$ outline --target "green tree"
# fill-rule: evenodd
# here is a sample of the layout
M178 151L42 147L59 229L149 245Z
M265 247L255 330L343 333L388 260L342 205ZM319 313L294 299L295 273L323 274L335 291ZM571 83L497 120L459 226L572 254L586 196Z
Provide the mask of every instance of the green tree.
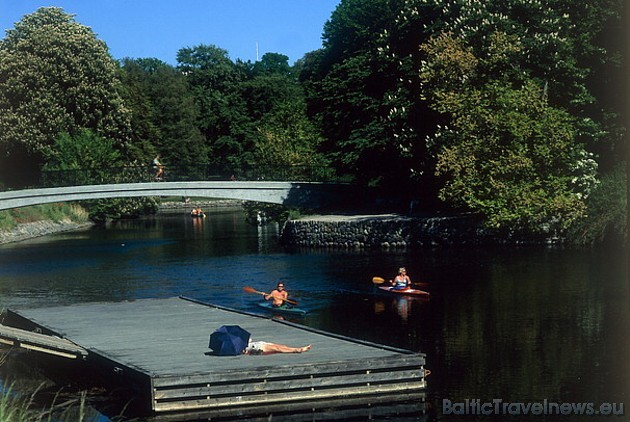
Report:
M198 126L210 149L211 160L217 161L228 162L235 166L245 161L252 150L252 143L255 136L255 128L247 114L247 108L240 92L240 83L247 78L246 66L238 66L229 59L227 51L213 45L202 45L196 47L180 49L177 54L178 68L187 78L193 91L199 112Z
M439 33L450 33L467 44L475 57L501 57L491 48L517 46L519 53L510 55L510 61L501 60L479 77L477 83L484 85L493 79L508 80L516 89L533 82L539 86L551 107L565 110L574 118L574 141L587 146L600 162L612 163L622 159L624 126L620 112L624 90L619 89L625 77L621 71L623 44L617 40L626 39L620 19L623 3L619 0L573 2L569 0L390 0L378 2L366 0L342 0L324 27L324 47L305 56L301 64L301 77L307 93L309 114L320 124L325 138L323 149L336 159L336 163L366 176L367 181L411 188L426 203L438 186L433 176L436 162L435 149L428 149L426 140L431 139L437 128L448 123L448 118L430 109L426 97L428 88L418 78L427 60L426 53L417 47ZM502 33L505 41L498 45L492 36Z
M301 86L295 81L286 75L280 74L261 74L243 81L239 85L239 93L246 108L246 113L249 119L255 122L259 120L268 113L273 112L275 108L287 102L302 101L304 96Z
M257 63L231 62L226 51L215 46L202 45L180 50L178 54L179 68L186 76L193 90L200 112L199 125L211 148L212 161L230 166L228 171L237 174L247 166L263 164L268 167L285 168L289 166L302 166L316 161L321 164L321 155L315 151L320 139L315 126L309 123L305 113L304 92L294 75L294 69L289 66L287 56L276 53L267 53Z
M292 71L288 62L289 58L285 55L277 53L265 53L261 58L261 60L254 63L252 67L252 71L255 76L267 75L274 74L274 75L291 76Z
M33 162L41 165L41 158L48 153L60 133L76 134L84 127L113 141L119 150L124 151L129 137L129 114L123 103L119 92L120 84L117 78L117 64L110 56L106 45L95 36L91 29L76 22L73 17L57 7L39 8L34 14L24 16L13 29L7 30L5 38L0 41L0 110L0 143L3 153L1 167L5 170L15 170L15 156L21 154L33 158ZM37 169L30 168L31 173Z
M65 183L82 184L109 183L119 181L126 181L127 174L123 171L125 161L113 142L97 135L89 129L81 129L77 134L73 135L65 133L60 134L46 156L45 173L53 184ZM83 206L88 210L89 218L96 222L102 222L112 218L136 217L145 214L157 212L157 201L153 198L145 197L143 198L128 198L106 199L83 201ZM135 176L134 169L130 168L132 180Z
M621 20L624 8L624 0L588 0L577 2L570 0L508 0L504 1L470 0L408 0L407 14L401 16L412 20L420 18L433 35L450 32L456 38L464 40L478 54L485 54L491 46L492 34L504 33L519 45L520 54L511 56L511 61L502 68L494 68L495 74L487 74L486 79L508 74L515 85L532 79L543 89L551 106L563 108L576 118L576 139L598 154L599 161L609 168L617 161L624 158L624 123L622 114L624 93L619 88L624 85L626 77L622 66L628 32ZM422 16L435 15L429 22Z
M305 87L309 114L321 127L324 138L321 149L334 159L335 165L343 171L356 173L363 183L375 186L384 186L402 197L424 195L425 205L435 193L432 182L432 161L426 151L424 139L433 127L433 114L422 101L418 72L420 57L417 47L425 38L422 23L408 24L398 21L399 14L406 5L406 1L392 0L377 2L366 0L343 0L324 27L323 38L323 49L309 54L302 60L300 78Z
M121 60L120 77L123 87L122 93L126 106L130 109L131 139L131 160L146 164L148 156L155 156L157 150L154 143L162 137L155 114L151 83L151 72L160 62L156 59L126 59Z
M123 59L122 64L122 79L126 88L125 100L132 112L132 124L134 128L134 145L141 147L138 153L145 163L157 153L161 154L165 161L180 165L207 162L208 152L204 139L197 126L199 113L192 93L184 75L174 67L156 59Z
M584 199L595 185L596 163L580 144L576 142L576 120L565 111L550 106L543 90L532 80L515 86L509 77L487 79L486 75L499 73L495 69L504 67L511 62L511 57L520 53L520 48L511 37L498 33L492 35L487 55L478 58L464 40L443 34L432 39L422 47L428 58L421 74L434 108L448 118L448 126L439 128L431 143L436 146L438 156L437 175L449 176L440 194L441 198L484 215L489 226L543 232L563 230L583 215L585 208Z
M608 242L627 245L627 225L628 221L627 204L628 183L627 178L627 171L625 163L620 163L614 170L604 175L601 182L587 199L587 206L586 215L570 228L571 240L575 243L585 245Z
M58 183L67 183L70 179L72 184L82 184L105 183L109 182L110 168L122 165L121 153L114 148L113 142L103 138L88 129L81 129L75 136L67 133L61 133L57 138L54 145L47 151L46 162L43 169L48 171L49 182ZM56 182L52 179L55 175L60 180Z
M317 151L321 138L317 129L306 116L304 103L299 101L288 101L275 108L273 112L267 114L261 119L259 128L260 136L255 143L255 151L254 158L258 164L278 166L288 172L293 167L298 174L302 167L328 169L327 161L322 154Z
M98 169L122 165L123 161L120 153L114 146L113 142L97 135L89 129L81 129L76 135L72 136L67 133L63 133L58 136L52 148L47 156L45 169L64 170Z

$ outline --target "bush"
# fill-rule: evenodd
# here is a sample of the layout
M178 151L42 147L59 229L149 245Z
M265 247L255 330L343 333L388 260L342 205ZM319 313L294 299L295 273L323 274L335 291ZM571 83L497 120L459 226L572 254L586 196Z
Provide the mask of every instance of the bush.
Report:
M598 243L613 242L627 244L627 185L626 162L620 164L609 174L603 176L600 183L587 199L587 215L572 226L568 238L574 243L580 245L593 245Z

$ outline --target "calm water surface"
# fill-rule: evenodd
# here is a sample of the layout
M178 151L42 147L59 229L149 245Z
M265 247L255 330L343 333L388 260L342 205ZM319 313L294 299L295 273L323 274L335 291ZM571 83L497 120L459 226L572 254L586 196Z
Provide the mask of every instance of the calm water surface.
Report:
M0 307L18 309L97 301L116 301L143 298L162 298L180 295L251 312L260 312L255 304L259 297L242 292L244 285L268 292L279 279L285 282L291 295L310 314L296 321L309 326L357 338L426 353L429 375L428 403L431 409L429 419L458 420L462 417L443 414L443 399L454 403L478 399L483 403L502 398L503 402L575 402L610 403L629 405L630 379L630 300L626 251L608 249L582 251L541 248L431 248L402 252L377 252L285 250L277 245L278 229L274 226L259 228L248 225L239 210L212 211L205 220L191 219L184 211L82 231L49 236L0 247ZM431 300L375 296L372 276L392 278L397 267L405 265L413 281L427 282ZM491 416L468 416L464 420L492 420ZM19 374L3 372L4 378Z

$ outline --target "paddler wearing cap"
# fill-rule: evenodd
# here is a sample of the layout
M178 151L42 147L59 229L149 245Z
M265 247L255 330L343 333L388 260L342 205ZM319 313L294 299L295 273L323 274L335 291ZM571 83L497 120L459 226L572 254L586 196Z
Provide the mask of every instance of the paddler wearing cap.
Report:
M405 266L398 269L398 274L393 280L389 280L390 284L392 284L392 290L404 290L410 287L411 283L410 277L407 275Z

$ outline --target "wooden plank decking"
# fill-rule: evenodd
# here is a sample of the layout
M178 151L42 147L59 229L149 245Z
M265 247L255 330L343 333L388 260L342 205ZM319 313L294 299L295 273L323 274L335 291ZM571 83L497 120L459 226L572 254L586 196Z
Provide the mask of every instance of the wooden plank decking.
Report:
M21 347L25 349L41 352L72 359L87 355L87 351L83 348L66 339L20 329L0 324L0 343L6 345L16 347Z
M88 356L111 363L111 370L118 374L131 373L143 379L152 412L186 411L204 409L227 409L288 403L297 404L308 401L347 397L355 401L363 397L385 394L407 394L425 389L424 369L425 355L338 336L283 321L246 314L182 298L169 298L110 303L89 303L70 306L12 311L17 315L87 350ZM262 356L209 356L208 340L211 333L221 325L239 325L251 333L254 339L299 346L312 344L312 351L300 354L278 354Z

